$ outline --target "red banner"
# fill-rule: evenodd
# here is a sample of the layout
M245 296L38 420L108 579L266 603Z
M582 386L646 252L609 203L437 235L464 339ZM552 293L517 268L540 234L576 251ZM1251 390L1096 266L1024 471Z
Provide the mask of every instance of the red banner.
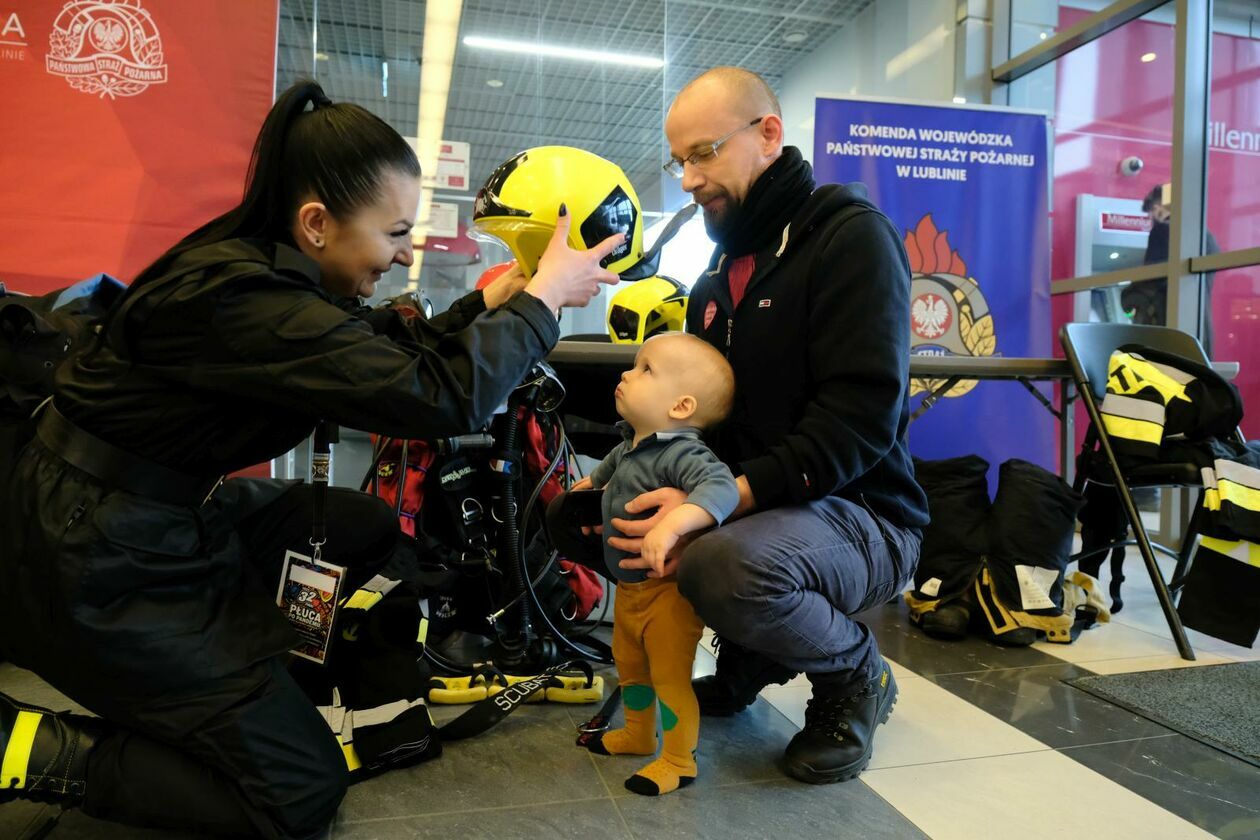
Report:
M274 96L278 0L68 0L0 0L0 267L0 282L29 294L50 290L102 271L129 282L136 273L186 233L239 202L253 141Z

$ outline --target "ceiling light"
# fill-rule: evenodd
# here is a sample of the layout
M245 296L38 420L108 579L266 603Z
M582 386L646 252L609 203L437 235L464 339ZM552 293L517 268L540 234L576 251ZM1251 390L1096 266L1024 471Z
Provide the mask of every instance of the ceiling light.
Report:
M783 40L787 43L795 44L804 41L808 36L806 32L797 30L786 33L783 37Z
M442 136L444 131L448 97L462 9L462 0L429 0L426 4L418 105L418 126L417 151L422 171L428 178L436 173ZM420 200L416 219L419 230L413 233L413 242L417 247L412 265L408 268L408 278L413 283L418 281L423 263L423 247L427 231L421 226L428 225L434 188L422 182Z
M955 96L952 100L954 104L965 104L967 101L965 97L959 96Z
M499 88L503 87L504 83L501 79L487 79L486 82L487 85L492 88Z
M1152 52L1147 53L1142 55L1140 60L1144 63L1149 63L1155 61L1157 57L1156 53Z
M1039 35L1040 40L1046 40L1048 37L1048 33L1044 32L1040 32Z
M653 69L659 69L666 63L661 59L656 57L568 47L529 41L517 41L477 36L466 36L463 40L463 44L470 47L528 55L611 64Z
M328 54L323 52L318 52L315 56L316 60L325 61L329 59Z
M1114 260L1119 258L1120 256L1119 252L1111 252L1109 255L1109 259L1110 259Z

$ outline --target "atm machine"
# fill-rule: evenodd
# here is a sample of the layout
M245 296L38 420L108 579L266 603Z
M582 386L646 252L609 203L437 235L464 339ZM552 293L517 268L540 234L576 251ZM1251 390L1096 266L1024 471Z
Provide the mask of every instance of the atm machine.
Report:
M1081 277L1143 265L1143 261L1151 224L1150 218L1142 209L1142 200L1081 194L1077 198L1075 271L1073 276ZM1120 299L1123 285L1077 292L1074 302L1074 321L1127 322L1129 318L1122 308Z

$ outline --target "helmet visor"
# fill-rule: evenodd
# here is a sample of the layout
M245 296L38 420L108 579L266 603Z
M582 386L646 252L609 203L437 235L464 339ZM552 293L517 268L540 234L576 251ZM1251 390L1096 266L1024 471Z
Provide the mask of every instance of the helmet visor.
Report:
M610 310L608 318L609 327L620 341L639 341L639 333L640 317L638 313L628 308L618 305L613 305Z

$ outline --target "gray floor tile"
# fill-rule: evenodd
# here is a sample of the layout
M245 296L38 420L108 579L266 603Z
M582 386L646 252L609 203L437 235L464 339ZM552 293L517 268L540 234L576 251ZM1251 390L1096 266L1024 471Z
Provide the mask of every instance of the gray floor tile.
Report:
M690 790L696 791L718 786L782 778L777 763L788 741L797 730L784 716L760 697L748 710L728 718L702 718L698 750L699 776ZM605 756L590 754L590 758L614 797L636 796L624 788L624 781L653 758L642 756ZM575 724L586 719L576 708L570 711ZM612 728L620 727L624 721L619 711L613 722Z
M1030 647L1008 647L997 645L974 636L955 641L933 639L911 624L905 604L897 603L878 607L855 616L871 628L882 654L922 676L970 672L1053 664L1063 661Z
M40 826L46 817L51 815L53 811L40 804L18 801L0 805L0 838L22 838Z
M605 798L600 800L524 806L501 809L435 815L408 819L337 824L333 840L401 840L405 838L438 838L442 837L479 838L522 838L526 837L589 840L596 838L611 840L630 837L612 801Z
M489 732L466 741L447 743L442 757L415 767L395 770L352 787L341 809L342 819L351 822L365 819L403 817L480 808L519 806L560 799L577 800L607 796L585 752L574 746L575 732L565 707L547 703L523 706ZM438 723L463 710L457 707L434 709Z
M1260 769L1179 734L1172 737L1065 749L1063 753L1138 794L1221 838L1260 838Z
M57 711L69 710L82 713L84 709L53 688L32 672L19 668L11 663L0 663L0 690L21 702L44 707Z
M1113 705L1068 685L1062 681L1093 673L1079 667L1061 662L1057 665L931 677L933 681L965 700L1053 748L1171 735L1172 731L1145 718Z
M870 788L858 781L814 787L781 777L771 781L704 789L697 785L659 798L640 797L620 798L615 801L635 838L642 840L706 840L758 840L775 837L810 838L897 838L920 838L925 836Z
M75 809L64 814L51 834L48 840L210 840L207 835L200 835L188 830L168 831L142 829L90 818ZM0 838L7 840L16 840L27 837L44 822L39 806L28 803L11 803L0 807ZM10 810L14 812L27 814L31 818L24 825L20 819L11 821L5 817ZM49 816L56 811L49 807L42 813Z

